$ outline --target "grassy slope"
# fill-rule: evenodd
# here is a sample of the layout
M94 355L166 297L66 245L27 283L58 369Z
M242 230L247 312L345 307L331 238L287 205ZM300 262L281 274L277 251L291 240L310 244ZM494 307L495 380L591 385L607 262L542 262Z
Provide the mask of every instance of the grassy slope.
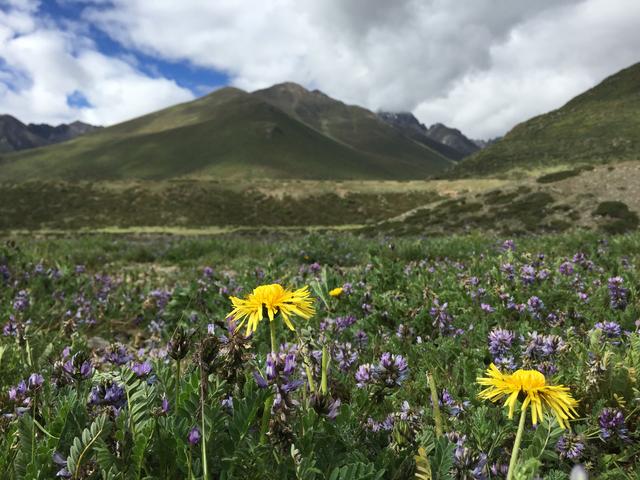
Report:
M380 143L378 152L358 150L336 139L323 134L262 99L237 89L225 88L195 101L166 109L60 144L10 155L0 159L0 180L17 182L32 179L58 179L71 180L164 179L182 176L238 178L387 179L421 178L441 170L449 163L440 157L431 162L428 149L414 149L412 142Z
M253 95L263 99L324 134L338 141L351 146L359 151L388 158L389 162L400 159L412 162L417 161L428 165L432 173L452 166L453 162L440 153L403 135L372 112L359 106L346 105L316 90L311 92L296 84L285 83L254 92Z
M606 79L599 85L575 98L559 109L533 118L516 126L502 140L466 159L455 169L454 174L461 176L483 175L501 172L516 168L525 170L550 165L606 162L619 159L640 159L640 62Z

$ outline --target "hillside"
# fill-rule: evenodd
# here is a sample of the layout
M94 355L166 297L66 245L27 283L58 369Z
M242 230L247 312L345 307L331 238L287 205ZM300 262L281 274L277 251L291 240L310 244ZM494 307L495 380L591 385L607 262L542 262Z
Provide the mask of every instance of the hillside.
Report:
M518 125L498 142L466 159L455 168L454 176L489 175L515 169L529 169L544 166L607 162L617 160L640 160L640 62L607 78L597 86L574 98L560 109L538 116Z
M25 124L11 115L0 115L0 153L6 153L44 146L69 140L99 128L82 122L77 121L70 124L61 124L56 126L52 126L47 124Z
M450 160L400 134L379 120L373 113L359 107L321 108L311 117L265 99L265 95L248 93L238 89L227 87L194 101L172 107L107 128L102 129L62 144L6 155L0 158L0 180L16 182L35 179L92 180L198 178L256 179L269 178L347 179L401 179L422 178L442 171L451 165ZM343 104L327 97L322 102L333 107Z

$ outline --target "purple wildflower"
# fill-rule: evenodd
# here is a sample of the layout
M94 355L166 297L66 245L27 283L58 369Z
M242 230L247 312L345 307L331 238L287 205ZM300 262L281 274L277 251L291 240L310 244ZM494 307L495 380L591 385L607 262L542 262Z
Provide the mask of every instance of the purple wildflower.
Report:
M626 427L624 415L619 409L609 408L604 408L599 417L600 437L604 440L608 440L617 437L621 440L625 441L629 439L628 434L628 428Z
M199 443L201 439L201 435L200 431L197 426L194 426L189 432L187 438L190 445L194 446L198 444L200 444Z

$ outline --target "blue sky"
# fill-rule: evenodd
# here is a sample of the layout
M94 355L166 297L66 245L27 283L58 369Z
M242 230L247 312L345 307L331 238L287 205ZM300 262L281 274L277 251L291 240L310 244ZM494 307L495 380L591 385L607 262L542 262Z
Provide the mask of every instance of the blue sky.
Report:
M223 72L210 68L203 68L195 66L186 60L174 62L165 61L161 58L146 55L135 49L126 48L100 29L90 23L85 23L89 30L90 37L95 43L99 51L109 56L133 56L137 61L140 69L150 76L160 76L174 80L177 84L190 90L198 97L214 89L229 83L229 77ZM44 0L39 7L39 14L50 18L55 22L62 25L67 21L84 23L81 12L88 6L84 3L72 1ZM92 8L110 8L107 6L92 6Z
M198 97L227 84L250 91L290 80L311 89L318 89L339 100L374 110L409 111L427 125L439 122L459 129L472 138L491 138L505 133L519 122L558 107L610 75L640 60L640 2L636 0L537 0L533 2L502 0L136 0L0 0L0 113L8 113L26 122L62 123L80 120L99 125L110 125Z

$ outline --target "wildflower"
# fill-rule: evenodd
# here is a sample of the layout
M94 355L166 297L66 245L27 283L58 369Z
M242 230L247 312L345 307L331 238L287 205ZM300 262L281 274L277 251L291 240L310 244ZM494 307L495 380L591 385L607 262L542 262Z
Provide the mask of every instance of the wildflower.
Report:
M201 435L200 431L197 426L196 428L195 425L189 432L187 438L190 445L194 446L198 444L199 443L201 439Z
M567 261L568 262L563 262L558 268L559 273L563 275L568 276L572 275L574 273L574 269L572 264L571 263Z
M24 290L20 290L14 299L13 304L13 309L17 312L22 312L28 309L30 304L28 292Z
M448 312L448 304L447 302L440 304L437 298L434 301L434 306L431 308L429 313L433 320L432 324L443 334L452 331L453 316Z
M369 384L373 382L374 376L374 369L373 365L367 363L367 364L360 365L355 375L355 378L358 384L356 384L359 388L363 388Z
M334 297L338 297L343 293L343 289L342 287L338 287L333 289L329 292L330 297L331 296Z
M256 330L259 322L266 316L272 322L277 314L281 315L285 323L290 330L296 330L290 318L293 314L308 320L315 312L310 296L308 286L294 291L284 289L280 284L271 284L257 287L244 299L231 296L230 298L234 308L230 314L238 323L238 328L247 322L246 332L247 336Z
M152 367L151 363L147 361L141 363L137 362L132 364L131 369L138 377L145 377L151 373Z
M616 435L620 440L628 440L628 428L626 427L624 415L620 410L612 408L604 408L599 417L600 437L604 440L612 439Z
M577 436L570 434L565 434L560 437L556 445L556 450L558 451L561 458L571 460L573 461L578 460L582 457L585 447L584 442Z
M495 365L491 364L487 372L487 377L478 378L477 382L486 388L480 392L479 398L495 401L499 400L506 396L505 406L509 407L508 418L513 418L516 402L520 393L525 395L522 407L523 411L531 405L532 422L535 426L539 418L543 418L543 411L548 408L555 416L560 426L565 429L569 418L575 418L577 402L571 397L568 387L547 385L543 374L534 370L518 370L512 374L502 374Z
M44 382L44 379L42 375L36 373L32 373L34 374L31 374L28 380L28 385L29 389L33 391L37 390L41 387Z
M481 310L482 310L486 313L491 313L495 312L495 309L490 305L485 303L481 303L480 308L481 306Z
M408 377L408 364L406 360L403 356L386 352L382 354L378 367L376 370L376 375L387 387L398 386Z
M622 277L617 276L608 279L608 287L610 299L610 305L612 309L616 309L623 310L627 308L629 290L623 287L624 281Z
M612 343L616 344L620 342L615 341L621 337L622 331L621 326L617 322L613 321L607 321L603 322L597 322L594 326L595 329L600 330L605 338L613 341Z
M489 333L488 340L490 353L495 357L504 355L510 352L515 335L514 332L505 329L495 328Z

